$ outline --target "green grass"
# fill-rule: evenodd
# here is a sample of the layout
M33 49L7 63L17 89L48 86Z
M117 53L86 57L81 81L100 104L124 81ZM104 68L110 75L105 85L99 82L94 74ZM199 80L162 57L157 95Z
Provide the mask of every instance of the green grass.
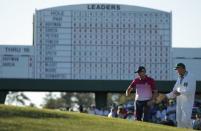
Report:
M149 130L158 131L184 131L187 129L181 129L173 127L165 126L161 125L142 122L135 121L131 121L120 119L114 118L110 118L86 114L73 112L68 112L51 110L43 109L38 109L27 107L18 107L12 106L0 105L0 131L9 131L7 130L20 131L62 131L151 131Z

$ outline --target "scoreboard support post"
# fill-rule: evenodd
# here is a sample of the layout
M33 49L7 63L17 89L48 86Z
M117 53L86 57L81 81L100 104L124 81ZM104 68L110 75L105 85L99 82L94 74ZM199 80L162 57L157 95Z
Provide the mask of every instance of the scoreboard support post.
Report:
M96 108L100 109L104 107L107 107L107 92L95 92L95 98Z
M8 91L0 91L0 104L4 104L6 99L6 97L8 93Z

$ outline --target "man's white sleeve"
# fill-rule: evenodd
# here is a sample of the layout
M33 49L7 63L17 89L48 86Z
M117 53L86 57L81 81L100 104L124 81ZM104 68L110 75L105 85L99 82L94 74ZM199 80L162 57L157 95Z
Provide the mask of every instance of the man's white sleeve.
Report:
M172 91L170 93L166 94L166 96L169 100L170 99L176 98L176 94L175 96L174 91L175 91L178 84L179 80L177 80Z

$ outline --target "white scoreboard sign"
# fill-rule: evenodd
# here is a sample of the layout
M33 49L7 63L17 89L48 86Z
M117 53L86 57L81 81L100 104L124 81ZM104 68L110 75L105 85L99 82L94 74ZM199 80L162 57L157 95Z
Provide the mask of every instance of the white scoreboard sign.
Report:
M0 51L1 49L0 56L0 77L3 78L34 78L34 72L33 68L34 64L33 53L33 47L31 46L0 46Z

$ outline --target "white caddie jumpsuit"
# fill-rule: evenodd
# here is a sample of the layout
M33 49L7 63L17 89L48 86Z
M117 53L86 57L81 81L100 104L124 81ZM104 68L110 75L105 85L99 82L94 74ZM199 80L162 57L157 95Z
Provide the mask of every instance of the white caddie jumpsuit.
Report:
M179 76L174 86L173 91L165 95L169 98L175 98L176 96L172 92L176 90L182 94L178 96L177 95L176 101L177 102L176 109L176 115L177 127L188 128L192 128L192 122L191 118L192 112L192 108L194 103L194 99L196 87L196 81L193 76L193 75L188 72L187 71L183 78L182 78Z

